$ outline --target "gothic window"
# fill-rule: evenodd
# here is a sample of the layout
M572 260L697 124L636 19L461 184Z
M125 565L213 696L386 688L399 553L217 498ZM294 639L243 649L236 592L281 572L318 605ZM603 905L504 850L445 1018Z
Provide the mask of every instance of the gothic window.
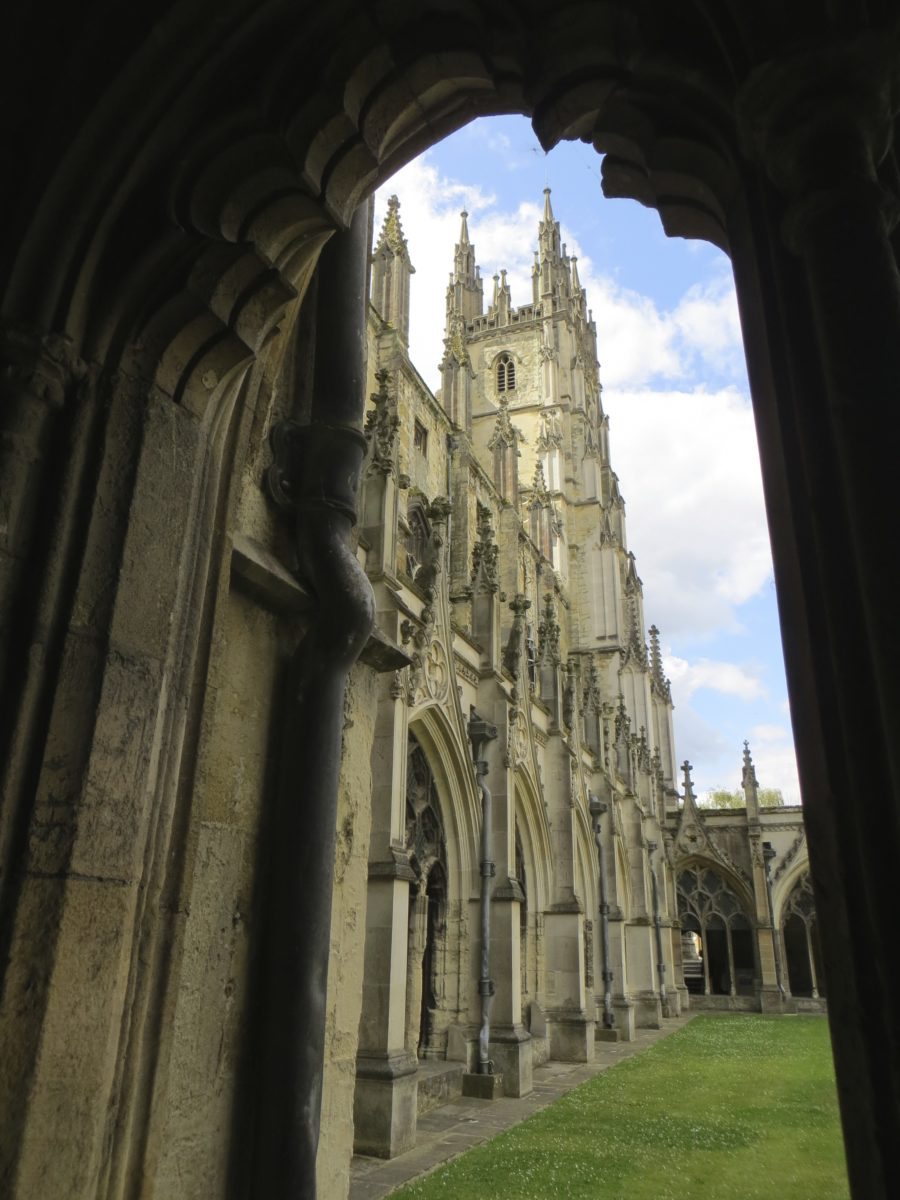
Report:
M497 361L496 368L496 380L498 393L513 391L516 387L516 370L514 361L508 353L503 353Z
M427 447L428 437L427 430L417 419L414 424L414 447L416 451L424 457L427 455Z
M677 882L678 911L683 930L694 935L691 941L700 962L693 955L684 961L684 978L689 991L702 994L753 995L755 988L756 962L752 928L739 898L718 871L698 864L687 868L680 873Z
M407 519L409 530L406 539L406 572L411 578L415 578L416 573L421 565L426 561L427 551L431 537L428 521L420 504L415 504L409 508Z
M809 873L805 871L794 887L783 912L781 931L790 991L795 996L806 996L817 998L824 995L824 977L822 971L819 933L816 919L815 902Z

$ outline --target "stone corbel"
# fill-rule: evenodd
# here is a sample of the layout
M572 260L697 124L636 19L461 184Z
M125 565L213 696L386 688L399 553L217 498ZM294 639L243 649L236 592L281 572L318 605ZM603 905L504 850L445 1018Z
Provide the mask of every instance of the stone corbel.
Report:
M811 224L853 201L892 229L900 213L897 196L886 189L878 179L878 168L892 145L895 118L900 110L900 87L897 80L898 38L871 30L855 38L822 46L758 66L742 87L736 103L742 146L750 159L760 162L788 204L783 231L788 248L801 252Z

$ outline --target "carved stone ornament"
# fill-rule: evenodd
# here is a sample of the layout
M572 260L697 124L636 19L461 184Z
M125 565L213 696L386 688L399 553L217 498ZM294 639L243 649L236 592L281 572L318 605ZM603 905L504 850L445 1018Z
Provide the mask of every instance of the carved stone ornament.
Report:
M375 373L378 389L371 397L373 406L368 412L365 423L365 435L369 444L371 458L369 470L385 475L396 473L396 457L395 452L397 433L401 423L398 415L396 395L389 385L391 376L389 370L381 369Z
M557 617L556 606L553 593L549 592L544 595L544 609L538 628L538 657L540 662L558 666L560 661L560 627Z
M512 425L509 414L509 407L506 398L501 398L499 408L494 429L487 447L491 451L499 445L504 447L515 446L519 442L524 440L523 435Z
M566 665L566 677L563 695L563 723L571 732L574 728L576 705L576 664L573 659L569 659Z
M522 652L524 644L525 614L531 605L531 601L520 592L508 604L514 615L512 626L507 644L503 652L503 667L515 680L519 678L522 660Z
M515 769L525 764L527 760L528 748L528 735L525 716L522 708L517 705L510 705L508 709L507 732L507 749L504 761L504 765Z
M16 325L4 324L0 328L0 400L5 404L13 404L27 398L52 408L62 408L73 384L85 378L87 371L86 365L75 352L74 345L68 337L54 334L37 335Z
M494 539L491 509L477 501L477 509L477 539L473 548L471 580L474 592L496 593L499 587L499 548Z

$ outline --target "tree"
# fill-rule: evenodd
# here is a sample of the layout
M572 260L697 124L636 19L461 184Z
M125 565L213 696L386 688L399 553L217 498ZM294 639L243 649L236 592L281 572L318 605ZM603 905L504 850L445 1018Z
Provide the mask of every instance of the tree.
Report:
M721 789L714 789L707 792L705 798L701 803L702 807L721 809L736 809L745 807L746 802L743 791L739 789L732 791ZM759 803L761 808L770 808L783 806L785 802L782 791L776 788L760 788L758 792Z

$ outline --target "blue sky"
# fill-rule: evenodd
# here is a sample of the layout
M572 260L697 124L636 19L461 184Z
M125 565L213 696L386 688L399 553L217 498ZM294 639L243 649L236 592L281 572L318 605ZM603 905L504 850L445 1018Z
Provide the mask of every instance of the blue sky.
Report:
M413 266L410 350L414 362L429 385L438 387L443 332L444 294L463 207L488 294L493 272L507 268L514 305L531 300L530 270L545 186L551 186L554 211L570 253L574 252L597 326L603 402L610 419L611 456L626 502L629 541L644 585L646 619L660 628L667 672L672 680L678 757L692 761L697 792L739 786L743 739L750 741L761 786L782 788L787 802L800 802L757 451L730 264L725 254L709 244L666 238L656 213L628 200L605 201L600 190L600 159L589 146L568 142L544 156L526 118L502 117L472 123L397 173L376 195L376 231L384 216L388 196L397 193Z

